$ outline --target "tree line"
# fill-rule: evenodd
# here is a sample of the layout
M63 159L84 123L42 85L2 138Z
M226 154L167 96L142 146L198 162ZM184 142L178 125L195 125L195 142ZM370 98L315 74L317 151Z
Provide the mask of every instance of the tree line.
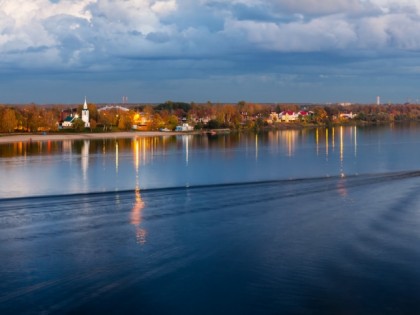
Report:
M209 102L203 104L168 101L157 105L129 105L129 112L116 109L100 111L96 104L88 104L90 115L90 131L130 130L134 124L142 126L143 130L158 130L162 128L174 129L177 125L184 122L193 125L196 129L209 128L222 128L241 129L258 128L266 126L271 113L280 113L284 111L296 112L303 110L311 111L311 115L301 119L298 123L303 124L315 124L320 125L341 123L345 120L339 115L343 113L354 113L354 122L369 123L377 123L397 121L420 120L420 105L413 104L391 105L369 105L357 104L345 106L337 105L308 105L304 106L296 104L265 104L249 103L242 101L235 104L216 104ZM25 132L58 131L60 127L60 122L63 118L63 111L68 110L68 105L43 106L32 104L28 105L0 105L0 133ZM76 119L73 128L78 131L84 130L84 124ZM81 117L82 104L76 110Z

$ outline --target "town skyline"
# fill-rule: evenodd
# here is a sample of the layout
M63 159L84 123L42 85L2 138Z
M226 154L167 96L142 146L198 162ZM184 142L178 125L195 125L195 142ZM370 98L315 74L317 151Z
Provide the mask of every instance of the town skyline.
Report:
M88 95L98 103L119 101L124 94L132 102L157 103L170 99L186 102L216 102L234 103L242 99L252 102L274 103L279 102L308 103L374 103L377 95L381 96L383 103L405 103L410 99L420 99L418 79L420 55L420 36L417 31L420 25L420 0L342 0L328 1L306 0L297 1L225 0L157 0L121 1L99 0L59 0L15 1L7 0L0 3L0 61L0 102L5 103L78 103L81 95Z

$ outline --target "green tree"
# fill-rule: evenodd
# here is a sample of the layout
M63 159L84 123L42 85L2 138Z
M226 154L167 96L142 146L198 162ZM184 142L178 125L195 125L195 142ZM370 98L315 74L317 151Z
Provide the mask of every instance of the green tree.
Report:
M220 128L221 125L219 121L215 119L210 119L212 120L208 121L207 126L208 129L215 129Z

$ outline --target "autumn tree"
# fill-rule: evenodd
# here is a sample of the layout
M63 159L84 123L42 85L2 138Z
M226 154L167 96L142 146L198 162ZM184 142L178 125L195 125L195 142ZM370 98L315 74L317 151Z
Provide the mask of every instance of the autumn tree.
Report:
M95 130L97 126L97 121L94 119L90 119L89 124L90 122L90 127L91 131Z
M132 120L129 113L125 112L121 113L120 113L118 121L118 128L121 130L130 130L132 126Z
M317 123L322 123L326 122L326 121L328 117L327 113L323 107L319 106L313 108L314 114L314 118Z
M150 125L150 129L153 130L159 130L161 128L165 127L165 123L160 114L158 113L157 113L153 115L152 121Z
M14 109L8 108L2 111L2 113L0 123L0 131L3 132L8 132L10 133L14 131L14 130L17 126L18 120L17 122L16 115Z
M41 113L40 126L48 130L52 130L54 131L58 129L57 118L56 112L55 114L53 110L43 110Z
M23 115L26 126L27 131L32 132L36 132L41 125L41 111L39 107L34 104L25 107L23 111Z
M115 117L113 113L110 113L110 111L103 111L99 112L99 124L103 125L103 129L106 130L108 130L112 125Z
M77 131L79 132L84 131L85 127L85 123L81 118L77 118L73 120L73 128Z
M167 118L166 122L165 120L165 125L168 129L173 130L175 129L179 122L178 119L178 117L174 115L169 115Z

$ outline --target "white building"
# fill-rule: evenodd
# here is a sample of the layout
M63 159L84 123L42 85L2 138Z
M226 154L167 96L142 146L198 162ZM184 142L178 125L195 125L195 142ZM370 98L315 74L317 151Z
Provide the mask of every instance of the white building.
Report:
M294 121L298 120L299 114L292 111L284 111L279 114L279 119L280 119L285 122Z
M189 131L193 131L194 129L194 127L193 126L189 126L189 124L187 123L183 123L182 125L178 126L177 125L175 131L184 131L182 132Z
M340 118L351 119L355 118L357 115L352 113L352 112L350 113L340 113L339 116Z
M70 115L66 117L63 121L61 126L64 128L69 128L73 127L73 122L77 117L78 119L78 115L72 116Z
M86 97L85 96L85 100L82 111L82 116L81 118L82 120L85 124L85 128L89 128L90 127L89 112L87 105Z

